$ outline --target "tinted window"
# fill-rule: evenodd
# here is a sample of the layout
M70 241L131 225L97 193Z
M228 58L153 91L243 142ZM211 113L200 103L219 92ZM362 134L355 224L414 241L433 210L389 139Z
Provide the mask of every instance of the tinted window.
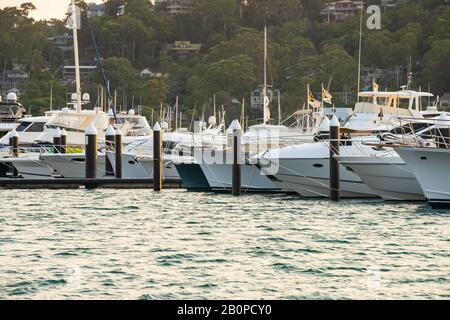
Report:
M44 122L34 122L27 131L28 132L43 132L44 128Z
M21 122L21 123L17 128L16 126L16 131L19 132L25 131L23 130L26 129L30 124L30 122Z

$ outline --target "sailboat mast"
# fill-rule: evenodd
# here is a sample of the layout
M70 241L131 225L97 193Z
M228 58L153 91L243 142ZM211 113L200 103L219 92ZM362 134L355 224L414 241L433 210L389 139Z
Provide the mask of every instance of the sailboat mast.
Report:
M264 76L263 97L263 121L265 125L270 119L270 115L269 104L270 103L268 95L267 80L267 28L265 25L264 30Z
M175 130L179 129L178 128L178 96L176 97L175 112Z
M361 81L361 61L362 41L362 31L363 13L363 9L364 5L362 5L360 15L360 20L359 41L358 60L358 75L357 80L358 78L357 89L357 102L359 102L360 83Z
M74 52L75 72L76 80L76 84L77 104L76 109L79 113L80 112L82 107L81 100L81 95L80 72L79 59L78 48L77 25L77 16L76 11L75 0L71 0L72 16L72 21L71 19L72 24L73 40Z
M278 112L279 124L280 126L282 121L281 108L281 103L280 90L278 90Z

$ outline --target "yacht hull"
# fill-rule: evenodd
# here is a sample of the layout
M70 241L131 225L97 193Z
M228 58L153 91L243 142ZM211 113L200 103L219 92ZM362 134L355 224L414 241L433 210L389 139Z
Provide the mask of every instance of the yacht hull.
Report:
M52 178L55 173L55 171L53 168L43 161L38 159L24 159L18 158L20 159L14 159L11 163L17 170L22 178L27 179L39 179Z
M148 171L144 168L142 164L135 159L133 155L127 154L122 154L122 178L150 178ZM114 172L115 170L115 153L107 151L106 154L112 165Z
M262 174L256 165L248 164L243 164L241 167L241 187L243 192L280 192L283 190L276 185L266 176ZM206 164L202 163L200 166L204 175L205 176L212 191L217 192L226 192L232 190L232 164Z
M82 154L49 154L41 155L41 159L60 173L62 177L67 178L85 178L85 157L84 153ZM97 178L104 177L105 173L105 158L104 154L99 154L97 161Z
M304 197L313 198L329 197L330 193L329 188L330 183L329 176L329 159L319 158L300 158L296 159L279 159L279 172L271 176L273 180L279 187L292 190ZM340 196L344 198L368 198L377 197L376 193L363 183L357 175L347 170L341 164L340 169Z
M406 163L416 178L420 185L429 204L433 207L450 207L450 172L448 169L448 165L450 161L450 151L447 149L435 149L413 148L396 148L397 152Z
M404 162L400 157L389 157L385 158L369 157L339 157L339 161L343 166L352 170L360 177L362 181L381 197L385 200L390 201L424 201L425 197L421 188L415 177Z
M199 164L193 163L181 163L175 165L184 187L189 191L202 191L207 192L211 191L210 186Z
M164 159L164 155L163 158L163 178L164 180L173 181L180 181L180 177L178 173L174 163L170 160ZM153 168L154 164L153 159L149 158L137 158L137 161L144 167L147 172L147 173L153 180Z

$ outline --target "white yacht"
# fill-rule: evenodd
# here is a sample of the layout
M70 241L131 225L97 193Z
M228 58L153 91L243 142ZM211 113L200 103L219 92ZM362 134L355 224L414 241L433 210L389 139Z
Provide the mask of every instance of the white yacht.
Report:
M51 112L47 112L45 116L29 117L25 117L18 120L18 124L16 128L14 128L19 138L19 144L23 146L24 145L33 145L38 137L41 135L44 129L44 125L49 121ZM0 146L9 146L9 140L12 130L0 138Z
M53 143L53 138L58 128L67 132L67 145L76 145L81 146L85 144L85 131L88 126L93 123L98 133L98 139L104 139L104 132L109 123L109 118L106 113L98 110L75 110L67 108L64 108L60 110L54 111L48 121L44 126L44 130L38 137L35 142L37 144L49 144Z
M436 139L435 133L448 131L449 118L444 112L436 119L411 119L409 123L403 126L395 128L389 132L382 135L381 140L379 145L366 146L360 144L359 148L354 148L354 154L341 155L337 157L340 163L348 169L357 173L361 180L385 200L403 201L407 200L412 201L424 201L425 197L419 183L402 158L397 154L393 148L396 145L429 147L435 147L442 142Z
M401 118L423 118L427 116L438 115L435 105L423 109L426 100L434 96L430 93L407 90L404 86L401 91L393 92L383 92L375 91L359 93L360 102L356 103L355 110L341 130L345 133L350 133L357 142L378 142L378 137L369 135L375 133L385 132L401 124ZM329 145L326 140L319 143L312 143L269 151L263 156L265 160L276 162L279 167L279 172L271 176L275 183L281 186L293 189L303 196L308 197L325 197L329 195ZM341 197L371 197L378 196L377 192L366 185L356 173L348 170L340 165ZM359 151L355 146L341 146L340 156L353 155Z
M329 196L329 145L328 141L321 141L323 142L307 143L281 149L274 149L270 150L261 156L261 159L271 164L271 168L278 168L276 172L271 173L269 176L275 184L281 188L295 191L302 196L316 198ZM376 193L361 181L361 179L353 172L340 165L340 179L341 197L356 198L378 197ZM345 154L351 148L356 148L353 146L341 146L340 151L341 155Z
M402 90L393 92L367 91L358 93L358 102L355 104L354 111L348 120L346 124L342 127L342 131L352 132L355 135L370 135L377 127L381 127L385 125L392 127L393 124L399 124L399 118L421 118L425 116L437 116L440 114L436 112L436 106L426 106L427 100L433 98L433 94L426 92L420 92L406 89L403 85Z
M18 126L20 119L24 117L26 113L26 109L18 102L17 96L15 92L9 92L6 96L6 100L3 102L0 94L0 137L4 135L13 129Z
M371 146L373 147L364 147L365 151L357 155L338 156L337 158L340 164L348 170L357 174L361 180L379 196L385 200L392 201L421 201L425 200L422 190L415 177L401 157L391 148Z
M421 148L395 147L396 151L406 163L408 167L414 175L419 183L429 204L433 207L437 208L450 206L450 172L448 169L448 165L450 162L450 149L426 148Z
M257 165L257 161L254 157L258 154L269 149L276 148L282 146L300 144L298 143L313 141L313 134L309 133L302 133L298 128L289 128L284 126L262 124L251 126L242 136L241 144L245 159L241 167L241 186L244 191L249 192L272 192L291 191L277 186L265 175L261 173ZM202 170L211 190L217 192L227 191L231 190L232 184L232 152L230 148L226 148L221 150L214 150L214 157L215 161L208 161L203 152L196 155L196 161ZM227 131L230 141L229 145L231 145L231 136L234 125L232 123ZM208 156L211 152L207 151Z

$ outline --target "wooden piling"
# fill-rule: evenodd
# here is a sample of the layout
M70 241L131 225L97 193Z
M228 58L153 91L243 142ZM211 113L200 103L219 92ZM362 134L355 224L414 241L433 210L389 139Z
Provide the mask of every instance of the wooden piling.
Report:
M9 139L10 149L11 147L11 152L14 157L19 157L19 136L15 129L14 128L11 132ZM17 178L19 175L18 170L13 166L15 165L11 164L11 173L13 178Z
M241 169L240 165L241 145L241 127L239 122L235 119L235 124L232 129L233 135L233 142L232 146L233 154L232 179L232 194L235 196L239 196L241 193Z
M112 148L113 148L115 141L115 131L111 124L109 125L105 133L105 175L108 176L113 176L114 174L114 169L112 164L109 158L106 153L113 150Z
M117 127L115 134L115 177L119 179L123 178L122 177L122 137L121 130Z
M153 171L153 175L154 191L162 191L162 141L161 128L158 122L154 125L153 132L153 162L154 166Z
M329 128L330 137L329 148L330 152L329 157L330 161L329 165L330 169L330 201L339 201L340 197L340 183L339 164L336 158L339 154L339 150L340 146L339 142L340 132L340 126L337 117L333 115Z
M61 132L61 141L60 139L61 148L60 153L65 154L67 149L67 133L65 129L64 128Z
M96 178L97 170L97 131L92 122L88 127L85 132L86 141L85 152L85 179L91 179Z

